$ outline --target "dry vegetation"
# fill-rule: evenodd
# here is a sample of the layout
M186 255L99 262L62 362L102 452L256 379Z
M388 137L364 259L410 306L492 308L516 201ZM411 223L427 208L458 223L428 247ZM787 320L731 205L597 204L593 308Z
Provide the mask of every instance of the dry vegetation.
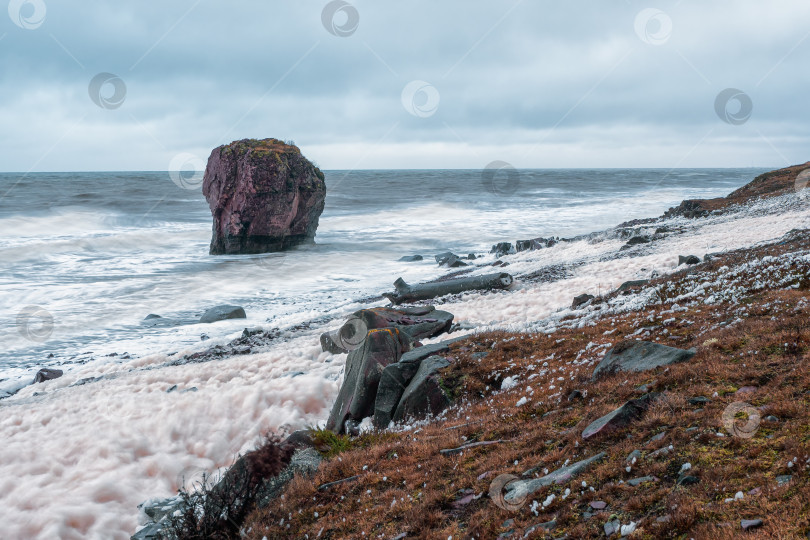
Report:
M807 464L810 457L810 334L807 265L795 269L802 277L787 287L755 287L737 302L712 305L697 302L674 311L666 299L640 311L605 318L581 329L562 329L550 335L496 333L473 336L452 346L453 365L447 369L446 382L460 396L458 404L438 419L398 432L364 434L361 445L342 439L330 445L329 458L312 479L295 478L282 498L252 515L244 527L248 538L400 538L493 538L512 530L511 538L521 538L534 525L555 520L554 530L534 529L527 537L604 538L603 524L612 519L638 523L632 538L805 538L810 528ZM591 371L607 349L622 340L643 336L648 340L699 351L691 361L646 373L622 373L591 382ZM538 491L514 514L497 507L488 496L491 481L502 472L518 475L536 466L536 476L603 451L608 456L574 480ZM582 441L581 432L593 420L649 390L663 395L637 422L610 435ZM713 271L768 254L776 256L808 247L803 233L789 242L732 254L665 279L673 292L695 272ZM752 439L731 436L723 426L722 416L727 405L741 400L759 408L763 419ZM503 441L445 457L439 451L475 441ZM690 485L675 484L684 463L699 481ZM764 526L744 534L739 520L763 518ZM357 475L358 479L319 491L317 486ZM627 480L650 475L655 480L632 487ZM627 456L638 449L642 456L628 469ZM516 377L515 387L501 391L506 377ZM776 476L792 474L792 481L779 486ZM608 503L602 511L588 506L594 500ZM546 508L541 505L552 492L556 497ZM740 491L745 498L726 503ZM698 397L709 398L704 404L690 399ZM650 453L671 446L671 452ZM758 276L742 276L753 283Z
M796 185L797 178L801 173L810 169L810 162L772 171L762 174L749 183L725 197L710 199L699 199L685 200L677 207L670 209L666 214L671 215L688 215L695 212L699 214L703 212L720 211L734 205L743 204L760 197L765 198L783 195L806 187Z

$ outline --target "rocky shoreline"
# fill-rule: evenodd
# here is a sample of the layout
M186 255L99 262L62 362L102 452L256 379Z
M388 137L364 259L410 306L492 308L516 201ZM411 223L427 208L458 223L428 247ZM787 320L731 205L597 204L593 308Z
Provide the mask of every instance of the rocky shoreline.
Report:
M703 368L732 328L745 320L728 314L789 302L802 314L810 260L807 230L796 230L771 243L723 253L677 253L677 272L628 280L612 292L591 289L572 299L572 306L538 322L527 332L508 334L485 327L455 339L422 344L454 328L453 315L434 306L451 305L470 290L505 301L514 293L496 286L452 289L478 269L472 259L449 253L435 256L438 264L455 270L433 282L426 297L408 299L409 308L367 308L352 315L339 329L320 337L323 351L348 354L344 382L325 429L308 429L267 445L290 450L282 473L254 480L275 496L256 496L246 503L254 512L233 531L251 538L322 536L336 538L372 535L394 538L429 535L447 537L580 537L657 535L664 538L686 531L779 531L784 523L763 510L735 524L694 518L695 510L685 502L693 519L685 519L670 500L700 500L685 492L686 486L705 484L691 462L703 459L686 440L705 445L709 422L697 428L683 403L704 414L721 392L686 396L680 388L694 384L683 379ZM525 264L510 255L546 249L560 243L625 241L619 250L587 257L602 264L643 256L657 243L685 235L694 224L732 216L764 216L801 207L807 202L793 194L798 176L810 163L763 175L727 197L710 201L686 201L660 218L624 223L613 229L571 239L543 238L493 245L497 260L487 266L508 267L517 281L549 283L564 278L585 259L543 266ZM143 504L146 526L132 538L158 538L179 529L173 514L185 515L178 499ZM268 345L276 336L271 332L249 333L240 339L186 361L206 361ZM670 488L653 490L668 504L650 512L631 503L635 488L650 484ZM478 491L500 470L507 474L526 457L543 462L489 490ZM726 432L732 452L741 450L734 421L709 430L714 443ZM798 363L805 353L800 326L792 353ZM638 439L651 439L622 458L619 449ZM418 487L417 478L445 481L440 488ZM230 486L243 457L221 479ZM678 421L661 416L665 407L678 411ZM541 380L547 388L538 402L534 394ZM765 404L761 412L782 412L781 406ZM721 316L713 325L706 306ZM650 474L624 479L644 467ZM456 460L433 463L432 454ZM284 487L298 472L303 480ZM395 478L409 489L396 488ZM640 466L641 457L653 465Z

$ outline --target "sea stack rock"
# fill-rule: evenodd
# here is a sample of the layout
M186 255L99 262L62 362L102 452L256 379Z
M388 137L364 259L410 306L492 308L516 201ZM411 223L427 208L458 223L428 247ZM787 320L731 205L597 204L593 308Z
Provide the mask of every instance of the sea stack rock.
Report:
M296 245L313 242L320 215L324 208L326 190L323 173L302 155L299 148L275 139L244 139L214 149L209 158L203 181L203 192L213 215L213 231L209 254L250 254L280 251Z

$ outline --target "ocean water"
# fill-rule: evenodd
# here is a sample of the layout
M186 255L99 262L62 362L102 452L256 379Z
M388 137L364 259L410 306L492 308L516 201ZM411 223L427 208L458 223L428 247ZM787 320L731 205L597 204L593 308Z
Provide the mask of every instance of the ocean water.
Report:
M570 236L607 228L629 219L657 216L683 199L722 196L748 182L764 170L741 169L611 170L519 170L488 184L479 170L327 171L327 205L321 217L315 244L280 254L249 256L208 256L212 217L200 189L179 188L166 172L0 174L0 366L0 390L14 391L41 367L57 367L64 370L102 356L112 362L158 352L167 353L200 343L202 333L214 339L253 325L287 328L337 311L363 297L389 290L396 276L413 282L441 275L432 258L441 251L484 254L497 242L544 236ZM249 319L208 325L192 324L206 308L223 303L244 305ZM154 327L143 324L143 318L153 312L171 321ZM419 253L426 257L422 263L398 263L398 257Z

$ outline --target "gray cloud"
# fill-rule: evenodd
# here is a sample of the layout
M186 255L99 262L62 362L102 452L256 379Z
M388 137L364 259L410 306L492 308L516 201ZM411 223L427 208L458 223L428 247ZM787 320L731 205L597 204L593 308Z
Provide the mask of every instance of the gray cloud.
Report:
M126 1L45 2L48 14L38 29L20 29L8 16L0 24L0 61L4 67L0 87L0 152L3 170L162 170L181 151L207 156L213 147L237 138L270 136L294 140L324 168L445 167L479 168L498 158L522 167L677 166L777 166L807 160L810 114L803 105L810 77L805 68L810 58L810 5L797 0L781 2L779 8L751 0L699 3L656 2L673 24L660 46L644 42L633 27L638 13L651 6L635 2L607 5L590 0L497 3L478 1L353 2L361 19L357 31L347 37L334 37L320 23L325 1L286 2L189 0L165 5ZM715 96L731 86L749 94L755 108L749 121L738 127L721 122L714 110ZM109 111L95 105L88 94L89 81L101 71L116 74L126 83L126 99L120 107ZM402 90L412 80L428 81L441 97L436 113L422 118L407 113L401 101ZM663 29L653 22L646 28L653 35Z

